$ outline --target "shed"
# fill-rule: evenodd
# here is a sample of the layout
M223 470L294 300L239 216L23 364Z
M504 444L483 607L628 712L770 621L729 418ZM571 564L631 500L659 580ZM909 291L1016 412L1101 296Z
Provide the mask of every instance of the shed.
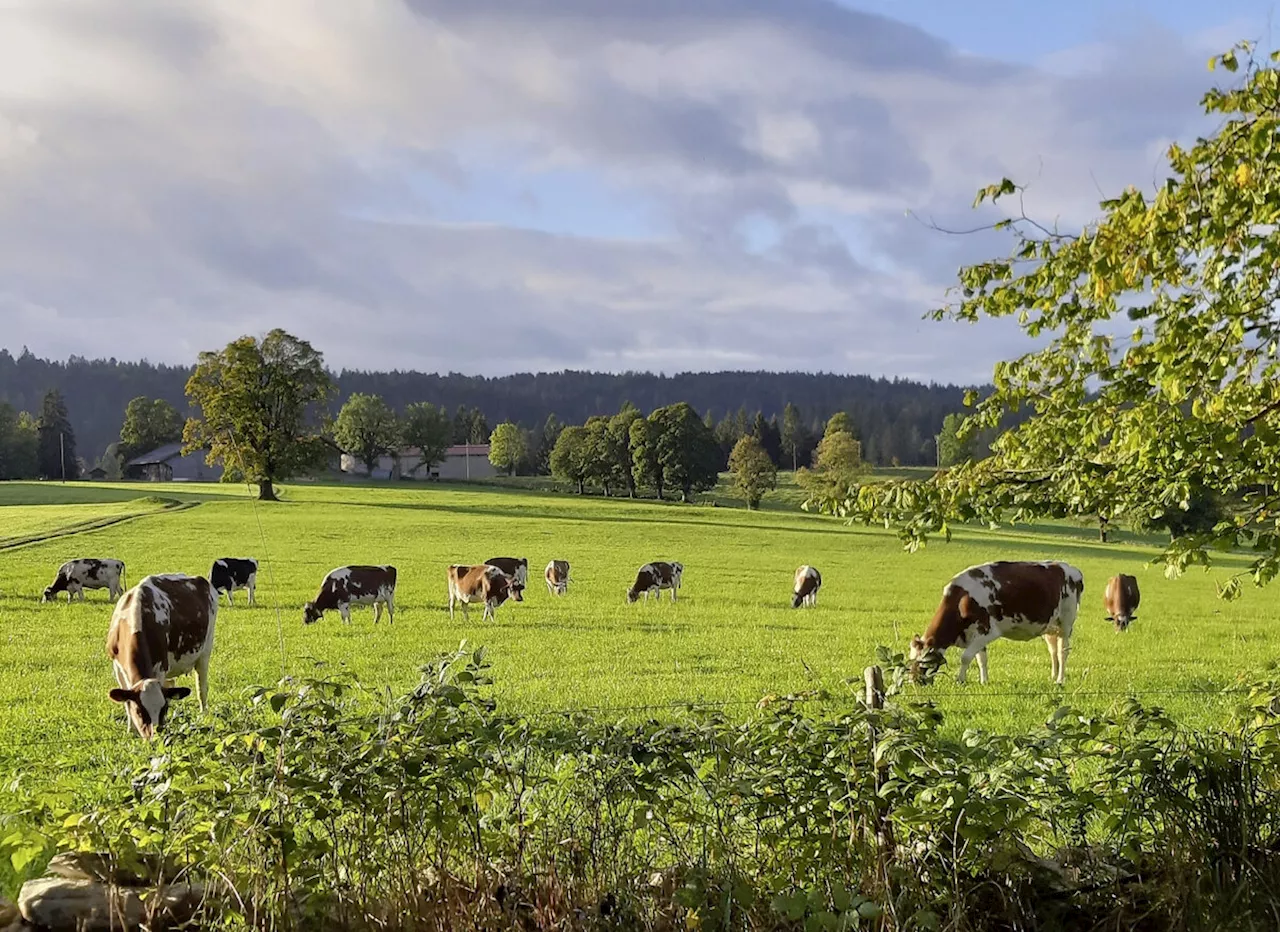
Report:
M125 464L124 475L126 479L153 481L220 481L223 471L222 467L207 465L205 451L199 450L187 455L182 454L182 442L172 443L131 459Z

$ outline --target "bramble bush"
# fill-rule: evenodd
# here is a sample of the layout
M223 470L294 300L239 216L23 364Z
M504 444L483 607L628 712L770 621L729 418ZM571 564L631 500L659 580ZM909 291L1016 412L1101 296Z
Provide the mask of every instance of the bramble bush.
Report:
M869 710L855 694L766 697L745 720L692 708L665 721L619 722L584 713L525 716L503 712L487 694L487 663L464 646L426 666L416 689L397 699L367 690L346 674L260 687L229 718L195 717L176 720L147 765L106 786L91 809L80 795L16 785L24 803L0 827L0 847L20 872L65 849L104 852L122 869L161 864L171 880L201 881L213 890L207 927L298 929L594 928L627 929L957 929L1113 927L1274 929L1280 893L1280 681L1274 672L1240 688L1241 713L1230 731L1189 733L1159 711L1129 699L1109 718L1090 718L1060 707L1040 729L1017 737L942 731L942 717L906 679L901 655L879 652L892 684L885 709Z

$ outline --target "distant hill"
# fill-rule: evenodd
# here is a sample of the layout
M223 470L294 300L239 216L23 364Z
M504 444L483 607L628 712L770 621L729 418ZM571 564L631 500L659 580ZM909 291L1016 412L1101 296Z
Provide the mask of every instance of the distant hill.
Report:
M779 417L788 401L797 405L809 423L821 423L835 411L848 411L857 426L867 459L878 464L928 465L934 461L933 438L946 414L963 409L964 387L851 375L733 371L663 375L632 372L617 374L570 371L489 377L411 372L371 372L344 370L334 375L341 392L338 404L353 392L379 393L397 410L414 401L431 401L453 411L462 404L482 410L491 426L505 419L533 428L553 413L564 423L581 423L592 414L613 413L628 399L646 412L666 404L687 400L703 416L710 410L716 421L741 409ZM165 399L186 413L185 384L192 367L72 357L65 361L42 360L24 349L18 356L0 348L0 399L21 410L37 411L44 392L57 387L66 399L80 455L92 463L118 435L127 402L138 395Z

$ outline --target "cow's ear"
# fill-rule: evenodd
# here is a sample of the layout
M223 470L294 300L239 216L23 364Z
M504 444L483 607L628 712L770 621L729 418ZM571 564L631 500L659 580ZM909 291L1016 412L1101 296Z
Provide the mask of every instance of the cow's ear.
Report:
M925 647L924 641L920 635L916 635L912 637L911 644L912 649L921 650Z
M190 687L168 687L163 690L165 697L170 700L174 700L187 698L191 693Z
M121 688L114 688L109 691L109 696L113 701L122 703L132 701L137 701L139 697L138 692Z
M977 606L973 599L967 594L963 595L958 604L958 609L961 617L967 619L977 614Z

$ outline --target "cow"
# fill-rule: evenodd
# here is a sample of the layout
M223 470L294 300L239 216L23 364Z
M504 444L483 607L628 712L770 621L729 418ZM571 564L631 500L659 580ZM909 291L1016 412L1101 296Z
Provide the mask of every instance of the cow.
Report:
M642 593L647 601L650 593L659 594L664 589L670 589L671 601L676 601L676 590L680 588L682 580L683 566L680 562L655 561L644 565L638 571L634 582L627 592L627 603L634 603Z
M41 602L52 601L59 592L66 591L69 604L77 596L83 602L85 589L108 589L110 598L116 600L123 594L125 583L125 565L122 561L115 559L80 558L68 561L61 565L53 582L43 592Z
M396 567L388 565L349 565L333 569L325 577L316 598L304 606L304 625L319 621L325 612L336 609L345 623L351 624L350 606L373 604L375 613L374 623L379 623L384 603L390 624L394 622L394 598L397 576Z
M105 646L119 687L109 690L109 698L124 705L128 721L144 739L150 740L163 728L170 701L189 697L191 688L172 686L173 678L195 671L201 712L207 709L208 673L219 598L208 579L180 574L148 575L119 599L112 616Z
M528 564L527 558L497 557L484 560L485 565L494 566L500 569L507 575L513 578L522 589L527 586Z
M802 605L816 606L817 595L822 584L821 573L815 568L808 565L803 565L797 569L795 574L792 607L797 609Z
M255 604L256 577L258 570L258 561L253 558L239 558L228 557L215 560L211 568L209 580L220 597L225 592L229 605L233 604L233 592L237 589L247 589L249 606Z
M570 565L567 561L559 560L551 560L545 570L545 579L549 593L561 595L566 593L568 584L571 580L569 575Z
M1117 632L1124 632L1137 617L1136 612L1140 603L1140 594L1137 580L1133 575L1119 574L1110 579L1104 592L1104 604L1107 620L1112 621Z
M1061 561L1029 562L998 561L970 567L955 576L944 588L941 602L923 636L912 637L909 654L915 679L919 679L922 668L935 671L943 662L945 651L952 646L963 648L957 682L964 683L969 663L977 657L981 683L988 683L986 646L996 639L1029 640L1043 635L1050 653L1052 679L1059 685L1064 683L1071 636L1084 587L1083 575L1077 568Z
M522 601L523 585L513 576L508 574L498 567L488 563L480 565L449 565L446 569L450 618L454 617L455 602L461 602L464 618L469 620L468 604L482 601L485 608L481 619L496 619L496 609L509 598L515 601Z

